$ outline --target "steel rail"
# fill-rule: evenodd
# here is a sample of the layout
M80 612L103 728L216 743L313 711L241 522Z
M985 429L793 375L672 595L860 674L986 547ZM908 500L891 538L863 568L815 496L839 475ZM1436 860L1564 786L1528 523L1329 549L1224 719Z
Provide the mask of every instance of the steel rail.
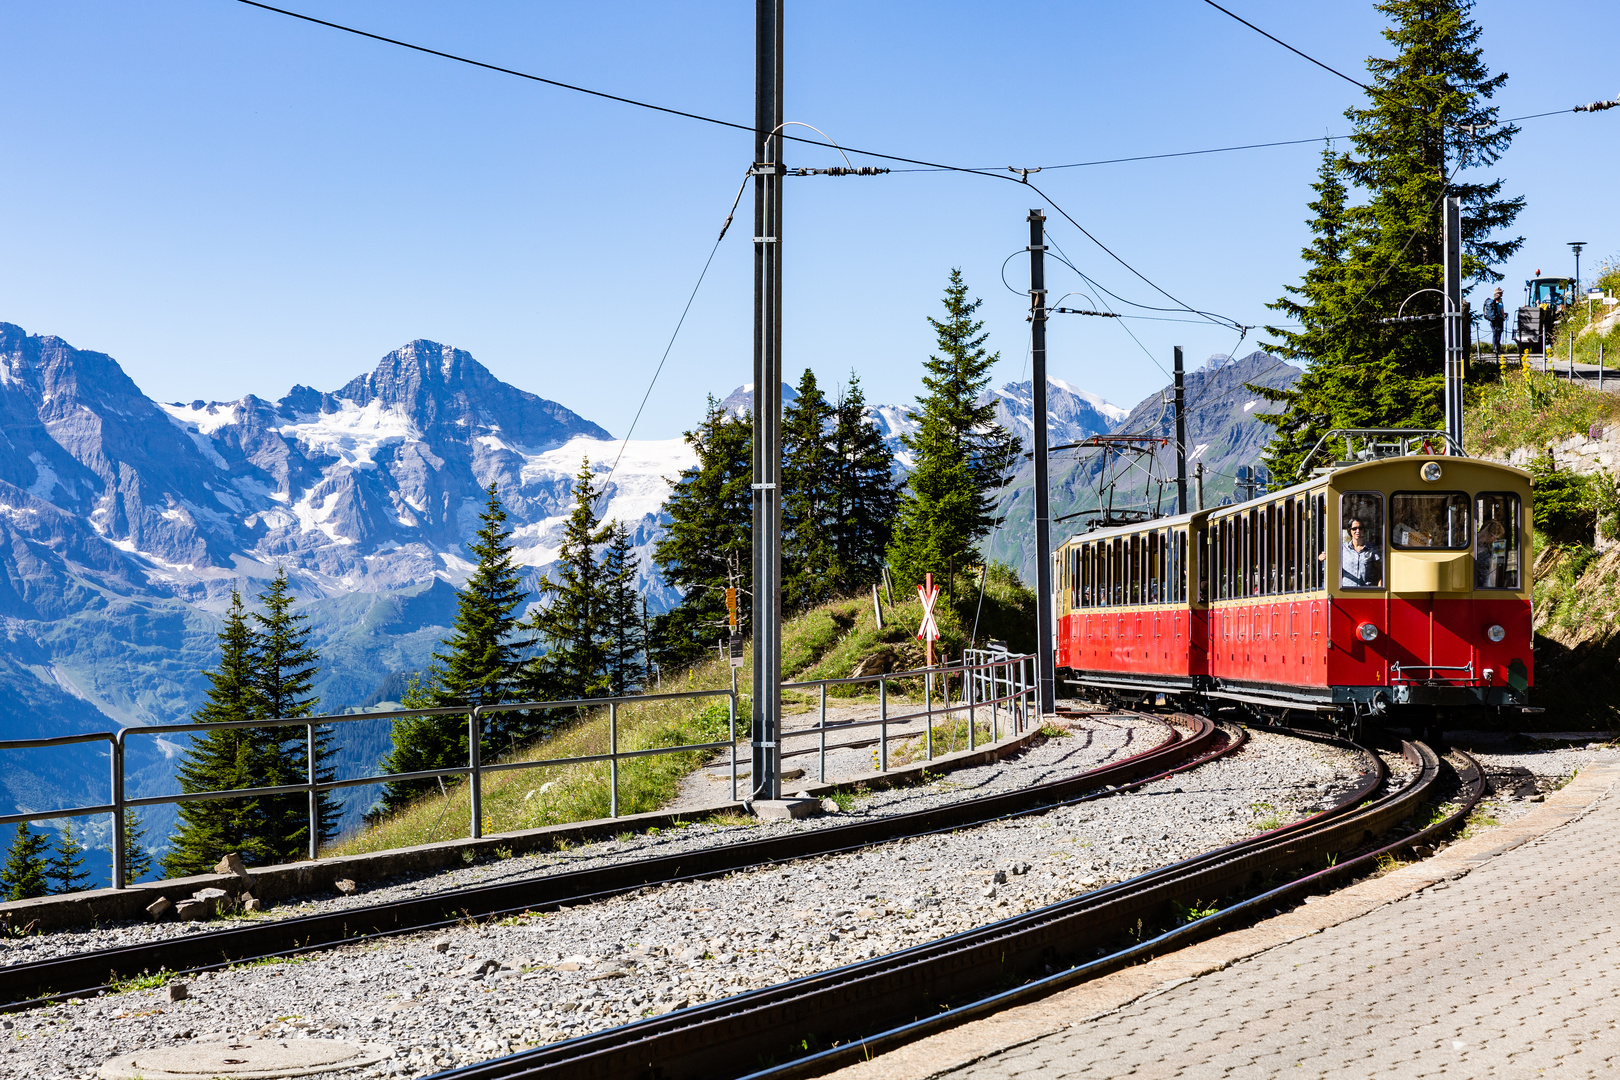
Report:
M1330 812L1077 897L903 951L646 1020L439 1074L445 1080L502 1080L541 1077L658 1077L662 1080L756 1076L787 1078L814 1075L869 1055L876 1039L907 1040L891 1033L916 1030L986 999L1000 1000L1057 972L1084 978L1099 971L1094 954L1127 935L1175 918L1176 907L1248 892L1272 874L1311 867L1361 845L1413 813L1434 790L1441 773L1439 759L1422 743L1405 743L1402 752L1420 768L1413 782L1362 805L1366 783ZM833 1045L834 1049L805 1057L804 1047ZM1189 925L1212 928L1220 923L1207 919Z
M510 882L452 889L398 901L239 926L222 930L0 968L0 1011L12 1011L111 987L116 981L152 971L195 972L281 955L328 949L366 939L441 928L473 918L499 917L518 911L554 909L673 881L712 877L757 866L853 850L908 837L978 825L1151 781L1230 750L1217 745L1218 728L1203 717L1186 717L1192 733L1184 736L1173 723L1164 742L1134 755L1067 778L926 810L582 870L537 875Z

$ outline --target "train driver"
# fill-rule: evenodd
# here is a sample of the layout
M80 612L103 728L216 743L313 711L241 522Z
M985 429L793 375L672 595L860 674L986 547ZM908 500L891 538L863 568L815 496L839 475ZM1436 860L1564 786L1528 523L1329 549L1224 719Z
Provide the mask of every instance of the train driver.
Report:
M1341 551L1341 587L1379 587L1382 583L1382 574L1380 545L1369 543L1368 531L1362 519L1352 517L1347 524L1345 541Z

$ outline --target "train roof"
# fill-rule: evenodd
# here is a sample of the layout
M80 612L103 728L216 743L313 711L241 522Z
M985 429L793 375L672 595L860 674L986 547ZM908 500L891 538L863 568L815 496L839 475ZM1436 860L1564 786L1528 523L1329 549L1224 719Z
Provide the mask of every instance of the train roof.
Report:
M1380 457L1328 469L1290 486L1265 493L1243 502L1211 507L1195 511L1075 534L1067 538L1059 546L1184 525L1210 516L1241 512L1247 508L1300 494L1311 489L1346 486L1343 481L1348 477L1353 487L1355 477L1378 471L1403 462L1461 462L1529 480L1531 475L1526 471L1510 465L1484 459L1432 454L1409 454Z

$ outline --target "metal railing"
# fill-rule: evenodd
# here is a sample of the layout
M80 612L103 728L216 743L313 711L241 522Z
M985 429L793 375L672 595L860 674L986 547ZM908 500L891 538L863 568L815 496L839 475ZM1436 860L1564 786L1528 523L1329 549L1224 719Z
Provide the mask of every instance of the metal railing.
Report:
M112 814L112 887L125 889L126 809L220 799L236 799L307 793L309 821L308 858L317 858L320 835L319 797L322 792L366 785L458 776L469 777L471 839L483 836L482 777L488 773L601 762L609 762L610 816L619 817L619 760L673 753L731 749L732 797L736 799L738 694L734 674L732 688L631 696L506 703L472 708L446 707L261 720L133 726L117 730L51 738L0 741L0 752L52 748L99 742L107 743L110 761L111 803L0 815L0 824ZM303 783L132 798L126 793L124 768L130 738L179 733L201 734L232 729L263 729L298 726L305 729L306 769ZM469 745L466 765L320 781L317 730L345 723L465 715ZM590 708L606 705L609 713L609 749L608 753L524 761L482 762L483 718L496 713ZM622 751L618 747L620 705L698 698L725 698L728 703L728 740Z
M856 748L877 743L879 772L888 772L889 727L921 719L924 725L925 760L934 760L934 720L937 715L949 716L966 710L968 750L977 749L977 710L988 706L991 742L999 741L1003 713L1017 735L1026 730L1032 710L1034 687L1032 654L1014 655L967 649L957 664L864 676L782 683L782 690L819 690L819 717L815 727L782 732L781 740L814 736L818 740L815 748L781 752L783 757L814 753L818 755L818 782L826 783L826 757L828 750ZM839 722L830 729L827 722L827 687L876 682L878 689L879 718L872 720ZM888 686L893 681L921 679L923 684L923 710L894 715L889 714ZM842 732L878 727L877 740L829 744L826 738L829 730ZM958 702L951 704L950 689L953 678L960 689ZM935 705L935 683L940 683L941 704ZM916 733L904 733L899 737L914 738Z
M126 888L125 810L209 800L254 798L305 793L308 801L308 858L317 858L320 839L320 794L345 788L461 776L468 777L471 839L483 837L483 778L485 774L601 762L609 764L610 817L619 817L619 761L666 754L730 749L731 801L738 800L737 730L739 698L734 668L731 688L629 696L504 703L472 708L444 707L259 720L153 725L51 738L0 741L0 753L105 742L110 760L110 803L0 815L0 825L105 814L112 815L112 887ZM820 689L820 717L817 727L784 732L782 738L816 737L819 745L814 750L784 751L782 756L818 752L820 782L826 782L826 751L868 745L873 741L828 744L827 732L878 727L879 771L887 772L891 727L923 719L926 759L934 759L934 717L967 711L969 750L977 749L977 711L988 707L991 742L999 741L1004 721L1018 735L1027 729L1033 701L1033 656L969 650L958 664L868 676L781 684L784 690ZM285 727L304 728L305 776L301 783L134 797L126 792L125 763L130 739L183 733L198 734L237 729L268 729ZM467 764L412 771L320 780L320 730L349 723L466 716L468 745ZM484 718L505 712L571 710L608 707L608 752L524 761L483 762ZM619 711L623 705L724 697L728 707L728 740L628 750L619 750ZM826 721L827 687L877 682L880 714L876 720L843 722L829 729ZM924 683L923 710L890 715L889 683L917 679ZM960 697L953 705L950 690L954 679ZM935 702L936 681L942 696Z

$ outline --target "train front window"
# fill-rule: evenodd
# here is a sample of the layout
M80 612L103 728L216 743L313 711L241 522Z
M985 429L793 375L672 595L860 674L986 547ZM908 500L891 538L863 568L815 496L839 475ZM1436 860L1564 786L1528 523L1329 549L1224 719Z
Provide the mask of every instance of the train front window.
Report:
M1469 497L1463 492L1406 492L1393 494L1391 502L1391 542L1396 549L1428 550L1467 550L1469 543Z
M1340 570L1340 586L1344 588L1383 588L1383 495L1377 492L1349 492L1341 495L1340 517L1341 535Z
M1521 580L1520 501L1517 495L1481 493L1475 500L1475 531L1474 564L1476 589L1519 589Z

